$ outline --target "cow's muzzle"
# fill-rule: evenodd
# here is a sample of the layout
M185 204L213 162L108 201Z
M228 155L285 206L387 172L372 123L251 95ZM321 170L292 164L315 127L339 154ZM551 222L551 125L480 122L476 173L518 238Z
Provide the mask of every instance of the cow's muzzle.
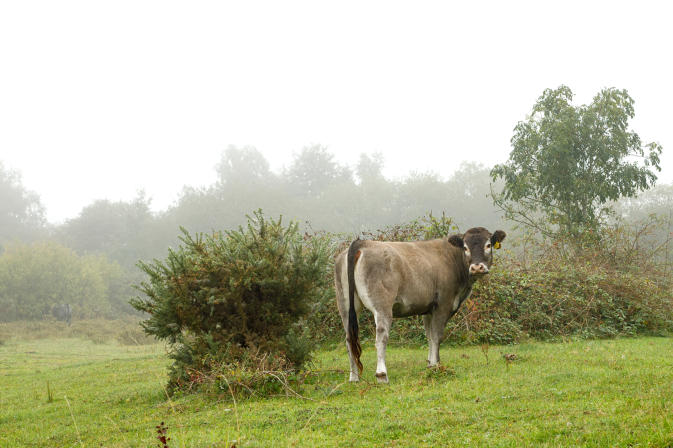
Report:
M489 270L487 266L483 263L478 263L480 264L471 264L469 268L469 273L472 275L481 275L488 274Z

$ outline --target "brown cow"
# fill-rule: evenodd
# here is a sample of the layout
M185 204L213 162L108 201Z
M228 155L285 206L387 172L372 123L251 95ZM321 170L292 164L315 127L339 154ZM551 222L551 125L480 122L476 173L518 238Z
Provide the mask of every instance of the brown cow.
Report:
M454 235L448 238L414 242L384 242L357 240L346 250L337 255L335 262L335 283L337 303L347 337L347 344L350 361L350 381L358 381L362 371L360 359L361 348L359 343L357 314L363 306L373 312L376 325L377 381L388 383L385 354L392 318L416 315L423 315L425 330L429 343L428 366L435 366L439 361L439 347L446 323L458 310L463 301L468 297L476 280L489 272L493 259L493 248L499 248L506 235L503 231L499 230L492 234L483 227L469 229L464 235Z

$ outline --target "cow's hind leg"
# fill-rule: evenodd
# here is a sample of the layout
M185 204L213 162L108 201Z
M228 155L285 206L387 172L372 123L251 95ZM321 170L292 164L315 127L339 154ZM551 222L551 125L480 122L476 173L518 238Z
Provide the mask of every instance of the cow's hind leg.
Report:
M355 358L352 353L351 349L350 344L347 339L346 344L348 351L350 363L350 369L349 382L359 382L359 375L358 366Z
M388 341L390 328L392 323L392 313L376 312L375 314L376 330L376 339L377 361L376 378L379 383L388 383L387 369L385 360L387 343Z
M350 365L350 369L349 382L359 382L359 371L357 363L355 358L352 352L348 338L348 317L344 318L342 315L342 321L344 325L346 332L346 345L348 352L349 359Z
M346 345L348 352L349 359L350 365L350 369L349 382L359 382L359 372L357 363L355 358L351 350L350 344L348 340L348 312L343 312L340 308L340 314L346 335ZM357 312L357 306L356 309Z
M339 306L340 317L341 317L343 326L346 333L346 345L348 352L350 364L350 371L349 382L359 382L359 371L357 363L355 358L351 350L350 344L348 340L348 311L343 308L345 307ZM358 312L360 307L357 306L358 302L356 299L356 313Z

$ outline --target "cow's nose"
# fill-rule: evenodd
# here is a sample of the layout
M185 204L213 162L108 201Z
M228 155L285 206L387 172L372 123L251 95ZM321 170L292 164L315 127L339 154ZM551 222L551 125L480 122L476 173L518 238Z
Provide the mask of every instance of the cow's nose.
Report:
M471 264L469 268L470 275L471 274L487 274L489 271L485 264L484 263L480 263L478 264Z

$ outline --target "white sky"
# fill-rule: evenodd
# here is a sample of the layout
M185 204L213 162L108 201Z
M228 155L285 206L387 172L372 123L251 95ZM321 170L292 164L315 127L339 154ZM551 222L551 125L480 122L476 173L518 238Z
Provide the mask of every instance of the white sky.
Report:
M311 143L326 144L342 163L355 164L360 152L383 152L388 176L399 177L414 169L449 176L463 159L491 165L506 160L513 126L527 114L544 88L566 84L574 90L578 104L588 102L602 87L626 88L637 103L633 127L646 142L656 140L664 146L660 182L673 182L672 67L673 30L668 2L478 2L418 1L294 2L52 1L0 1L0 162L22 173L24 185L40 195L52 223L76 216L83 207L96 199L127 200L144 188L156 209L164 209L176 199L183 185L210 185L215 179L214 167L227 144L256 146L278 171L291 160L292 153Z

